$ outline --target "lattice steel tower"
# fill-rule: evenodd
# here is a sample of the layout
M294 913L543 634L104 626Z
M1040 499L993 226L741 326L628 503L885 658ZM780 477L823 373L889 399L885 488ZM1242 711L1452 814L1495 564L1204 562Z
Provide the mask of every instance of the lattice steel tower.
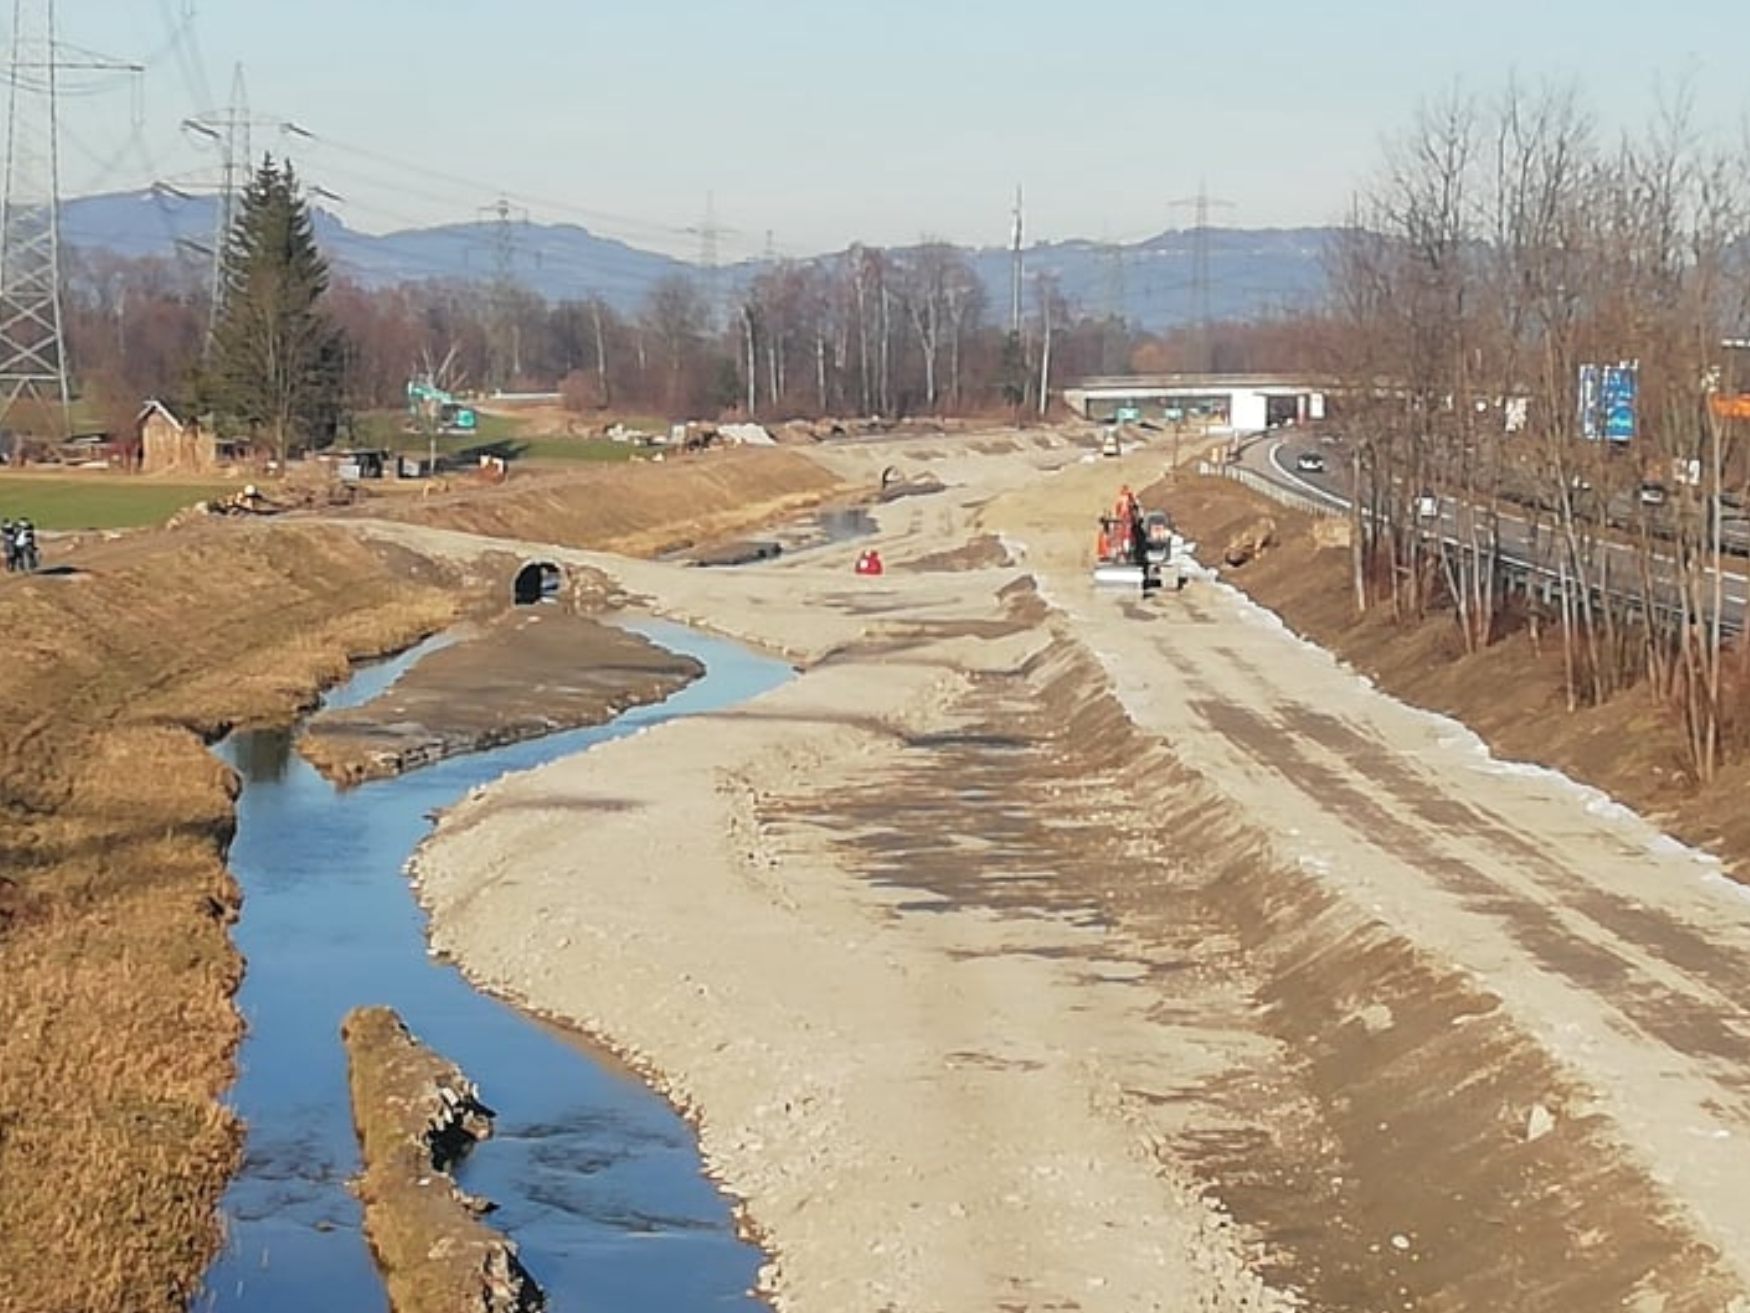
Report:
M55 39L55 0L13 0L13 42L9 62L9 110L4 190L0 200L0 427L4 425L22 397L58 404L64 427L70 398L60 290L58 213L59 191L57 63Z

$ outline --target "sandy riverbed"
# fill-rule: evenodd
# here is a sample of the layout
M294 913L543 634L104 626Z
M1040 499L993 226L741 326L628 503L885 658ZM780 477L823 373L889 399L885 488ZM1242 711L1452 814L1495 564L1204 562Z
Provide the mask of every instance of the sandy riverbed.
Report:
M386 692L363 706L320 711L308 721L297 739L300 752L331 781L348 786L399 774L446 758L605 722L628 708L665 699L703 672L699 665L599 619L556 605L520 609L470 623L457 632L453 644L424 658Z

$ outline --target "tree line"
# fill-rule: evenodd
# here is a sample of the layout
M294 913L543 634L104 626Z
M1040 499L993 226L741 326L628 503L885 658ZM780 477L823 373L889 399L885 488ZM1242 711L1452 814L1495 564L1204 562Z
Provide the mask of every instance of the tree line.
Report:
M1482 649L1519 621L1559 630L1569 707L1599 702L1641 679L1681 715L1690 767L1704 781L1718 771L1729 717L1722 566L1732 524L1750 504L1750 425L1731 420L1733 391L1750 392L1750 357L1730 344L1750 334L1750 208L1745 149L1715 145L1679 99L1645 129L1609 140L1570 89L1511 87L1491 100L1455 92L1426 105L1390 147L1376 179L1360 195L1330 259L1330 308L1316 332L1325 368L1341 380L1354 466L1353 583L1357 607L1415 618L1437 603L1450 607L1466 649ZM1550 608L1513 603L1502 591L1502 532L1507 516L1524 524L1556 583ZM1638 384L1633 432L1603 433L1596 398L1580 388L1587 367L1615 367ZM1740 644L1739 682L1750 677L1750 645ZM1439 533L1426 521L1435 504L1444 518Z
M1088 315L1066 301L1048 277L1030 278L1020 333L997 315L966 254L938 240L899 250L858 245L834 256L774 263L729 287L702 271L670 277L650 287L635 311L625 313L600 296L552 303L527 287L439 280L372 288L329 273L315 247L291 167L269 163L247 196L226 259L226 303L209 341L208 276L192 263L85 252L70 256L66 318L84 394L102 401L111 430L122 432L145 397L217 409L255 431L271 417L225 390L223 361L272 347L259 337L276 322L271 315L244 325L233 307L261 308L260 295L276 295L267 281L247 289L245 234L269 222L297 249L285 274L334 338L320 353L327 396L298 421L317 434L349 414L401 407L410 375L441 371L454 390L558 391L579 415L648 415L666 418L966 415L1033 412L1065 378L1126 366L1140 350L1157 365L1191 358L1172 338L1153 339L1121 320Z

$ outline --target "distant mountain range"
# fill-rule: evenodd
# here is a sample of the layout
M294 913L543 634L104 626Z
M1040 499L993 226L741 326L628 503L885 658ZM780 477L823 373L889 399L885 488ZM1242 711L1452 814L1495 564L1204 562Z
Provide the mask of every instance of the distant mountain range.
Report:
M654 285L673 273L699 273L699 266L592 233L578 225L466 223L374 235L355 231L330 212L316 211L317 237L339 271L371 287L435 279L485 282L495 276L507 251L514 279L552 300L600 296L621 311L634 312ZM1116 312L1146 328L1160 330L1196 320L1197 234L1182 229L1119 247L1083 240L1037 245L1025 253L1028 271L1054 273L1064 296L1082 311L1096 315ZM1242 318L1305 304L1319 295L1324 283L1322 255L1334 232L1328 228L1254 230L1211 229L1207 236L1210 308L1216 318ZM215 199L133 191L80 198L62 204L62 237L74 249L103 250L130 257L171 256L193 244L211 245L216 221ZM1000 316L1009 302L1010 258L1006 250L987 248L967 251L990 293L993 316ZM746 262L719 272L726 289L742 285L760 269L760 262Z

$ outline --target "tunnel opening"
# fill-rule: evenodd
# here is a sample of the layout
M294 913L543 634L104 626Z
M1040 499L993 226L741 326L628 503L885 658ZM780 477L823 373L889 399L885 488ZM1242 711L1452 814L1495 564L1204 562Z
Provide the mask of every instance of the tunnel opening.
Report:
M562 571L556 563L545 561L535 561L524 565L516 575L513 586L514 603L518 606L530 606L557 599L561 590L563 579Z

